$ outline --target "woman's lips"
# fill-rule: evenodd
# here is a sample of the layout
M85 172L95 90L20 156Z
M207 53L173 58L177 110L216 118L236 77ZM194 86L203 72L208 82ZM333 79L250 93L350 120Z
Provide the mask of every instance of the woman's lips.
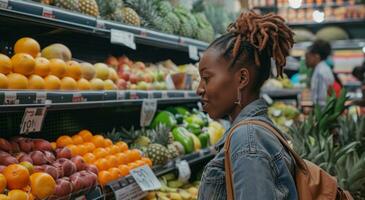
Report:
M206 109L208 105L208 101L206 100L202 100L202 104L204 111Z

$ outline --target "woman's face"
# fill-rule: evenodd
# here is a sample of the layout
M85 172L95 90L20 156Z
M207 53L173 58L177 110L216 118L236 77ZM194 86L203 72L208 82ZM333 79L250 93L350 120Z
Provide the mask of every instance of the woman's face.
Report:
M199 64L199 71L201 78L199 86L197 90L197 94L202 97L203 108L209 115L211 118L216 119L222 118L231 113L235 107L234 101L237 101L237 89L239 86L239 82L237 83L234 70L229 70L229 63L222 58L217 50L213 49L208 49L204 54Z

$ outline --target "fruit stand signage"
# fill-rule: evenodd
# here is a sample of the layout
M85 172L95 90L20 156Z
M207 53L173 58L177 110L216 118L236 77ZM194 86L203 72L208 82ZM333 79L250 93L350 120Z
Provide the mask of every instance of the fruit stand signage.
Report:
M195 46L190 45L188 46L189 52L189 58L193 59L194 60L199 60L198 48Z
M30 108L26 108L23 117L20 128L20 134L27 134L31 132L39 132L41 129L44 119L46 112L46 107L34 107Z
M131 174L136 181L137 183L140 187L142 191L147 191L156 190L161 188L161 184L158 179L149 166L145 165L142 166L135 169L131 170Z
M146 127L146 126L150 125L151 122L154 116L157 109L157 100L155 99L144 99L142 105L140 119L140 124L142 127Z
M191 170L189 165L187 161L185 160L181 160L183 161L178 161L176 164L176 166L178 170L179 177L179 181L186 183L187 183L190 178L191 174Z
M117 200L137 200L141 199L147 195L147 192L143 192L137 183L132 183L114 192L115 198Z
M121 44L126 46L134 50L136 50L136 45L134 39L134 35L131 33L114 29L111 29L111 43L114 44Z
M19 99L18 101L16 92L5 92L4 95L4 104L6 105L19 104Z

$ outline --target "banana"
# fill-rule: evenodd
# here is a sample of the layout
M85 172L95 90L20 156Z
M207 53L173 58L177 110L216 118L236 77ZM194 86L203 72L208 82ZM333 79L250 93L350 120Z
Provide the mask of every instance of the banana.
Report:
M167 186L173 188L179 188L183 186L184 184L184 183L178 180L172 180L174 181L169 181L167 182Z
M157 192L157 196L159 200L168 200L170 199L166 196L169 194L161 192Z
M198 194L198 189L194 187L191 187L186 190L193 196L197 196Z
M192 195L188 192L182 189L179 189L179 193L181 196L183 200L190 200L192 197Z
M182 196L178 193L169 193L168 195L168 199L169 198L172 200L183 200Z
M156 192L149 192L147 196L145 198L148 200L156 199Z
M170 181L176 179L176 175L172 172L167 174L166 174L161 177L163 178L167 181Z

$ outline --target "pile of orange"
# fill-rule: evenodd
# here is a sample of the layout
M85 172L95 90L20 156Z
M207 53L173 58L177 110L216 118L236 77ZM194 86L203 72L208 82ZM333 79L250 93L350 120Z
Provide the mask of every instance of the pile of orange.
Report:
M70 149L73 156L82 156L85 162L89 164L95 165L99 171L98 177L100 185L103 185L113 180L115 180L121 177L128 175L130 170L146 164L152 167L152 161L148 158L142 157L141 152L136 149L129 150L128 146L125 142L121 141L114 144L110 139L105 138L101 135L93 135L90 131L86 130L81 130L78 134L71 136L64 135L59 137L55 142L57 147L66 147Z
M41 172L33 173L32 175L32 170L29 169L31 164L29 163L25 163L23 164L13 164L6 166L0 175L0 189L1 199L18 200L28 200L37 198L38 199L44 199L50 196L55 192L56 184L55 180L49 174ZM6 188L8 190L7 195L3 194Z
M98 78L90 77L90 73L85 75L84 72L86 67L86 72L91 70L95 75L95 70L93 65L85 67L83 64L76 61L63 60L58 57L42 57L40 45L35 39L27 37L23 37L16 42L14 46L14 55L10 58L6 55L0 53L0 89L12 89L59 90L109 90L116 89L115 84L117 80L113 81L109 80L101 80L100 84ZM116 74L115 70L113 69L114 74Z

